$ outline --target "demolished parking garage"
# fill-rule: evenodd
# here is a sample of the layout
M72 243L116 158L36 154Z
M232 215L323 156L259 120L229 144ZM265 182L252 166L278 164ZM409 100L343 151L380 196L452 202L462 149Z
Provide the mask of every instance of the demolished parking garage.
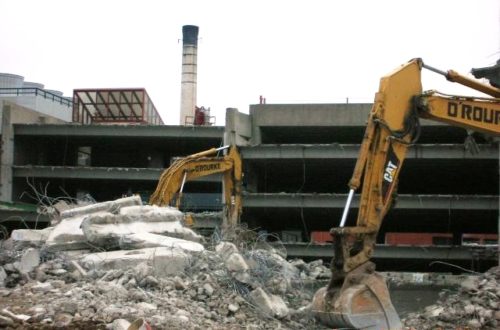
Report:
M218 240L215 234L207 240L183 225L183 214L174 208L143 205L139 197L135 196L107 202L69 208L59 213L59 218L54 225L42 230L14 230L10 238L1 242L0 266L0 326L12 329L47 329L51 328L84 329L127 329L135 321L140 320L155 329L183 328L189 329L323 329L309 314L310 302L319 282L327 280L332 274L321 260L306 262L300 259L286 260L285 250L279 245L272 245L257 237L236 240L232 243ZM496 267L484 275L471 277L464 283L453 288L454 295L442 293L442 303L422 309L421 313L408 314L407 325L413 329L440 327L468 327L472 329L495 329L499 321L500 292L498 288L500 269ZM388 275L388 280L398 287L397 276Z

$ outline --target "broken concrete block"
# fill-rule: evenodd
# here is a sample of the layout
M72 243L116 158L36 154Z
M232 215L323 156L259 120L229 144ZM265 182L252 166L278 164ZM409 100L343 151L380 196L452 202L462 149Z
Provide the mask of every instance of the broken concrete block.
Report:
M203 286L203 289L206 295L210 296L214 293L214 289L209 283L205 283Z
M432 306L427 306L425 310L425 316L431 318L437 317L444 312L444 307L436 305L430 305Z
M27 229L21 229L13 230L11 234L11 238L15 243L28 244L42 244L46 241L54 227L49 227L41 230Z
M16 314L12 312L6 308L5 308L1 310L1 312L2 314L14 320L21 321L28 321L31 317L31 316L23 314Z
M239 305L237 304L231 304L231 302L228 306L228 310L233 313L237 312L239 309Z
M129 327L131 323L128 321L124 319L117 319L113 321L111 327L112 330L127 330Z
M224 242L221 242L215 246L215 251L224 259L228 258L232 253L237 253L239 252L236 246L232 243L223 241Z
M143 215L139 216L125 214L116 215L109 213L100 213L87 216L82 222L81 226L86 238L91 244L107 248L119 246L119 242L122 236L127 235L141 233L151 233L180 238L198 242L202 241L202 237L190 229L183 227L181 223L182 213L175 209L167 207L165 211L159 211L151 217L147 216L147 210ZM161 218L157 215L161 213ZM143 208L135 208L139 210Z
M81 230L82 222L86 216L101 214L111 214L108 212L118 213L121 208L123 207L143 204L139 196L133 196L116 200L79 207L67 210L62 212L60 216L64 219L58 224L57 224L49 235L45 243L45 248L49 251L78 250L87 248L89 247L89 243L82 229Z
M175 221L181 221L184 217L182 213L176 208L165 206L167 207L161 207L154 205L143 205L139 206L129 206L121 208L119 212L120 215L126 215L132 218L136 217L140 219L147 218L152 222Z
M289 312L288 308L285 303L281 297L266 293L262 288L258 288L249 293L249 295L255 305L263 312L267 315L274 317L281 318L287 316Z
M130 206L135 205L142 205L142 201L140 196L131 196L117 199L113 201L109 201L105 202L92 204L74 208L67 210L61 211L61 218L64 219L70 218L78 216L90 214L98 212L107 212L118 213L122 207Z
M46 214L50 217L51 221L50 220L51 225L54 225L58 223L61 219L61 214L62 212L70 209L71 207L66 201L62 200L60 200L55 204L48 206L39 206L37 211L41 214Z
M158 309L158 307L154 304L149 303L145 302L140 302L136 304L136 306L137 308L142 310L153 311Z
M247 257L251 260L255 261L254 263L257 267L261 267L260 265L263 261L268 268L277 271L284 277L288 279L298 278L300 274L299 269L290 263L274 251L272 249L271 251L259 249L257 250L251 251Z
M32 248L28 248L30 249L25 250L19 262L15 262L14 265L17 270L21 273L25 274L31 272L36 267L40 264L40 254L39 250Z
M61 200L52 206L54 209L59 215L64 211L71 209L70 205L65 201L63 200Z
M232 253L225 261L226 268L230 271L240 272L241 271L245 271L249 270L249 268L243 257L238 253Z
M56 225L49 235L45 243L45 248L49 251L78 250L89 248L89 245L85 236L81 228L80 228L85 215L81 215L70 218L63 219L58 225Z
M189 256L181 250L164 247L148 248L135 250L121 251L113 251L88 254L81 259L79 262L89 269L97 268L102 270L134 268L138 263L144 263L149 266L153 267L154 275L160 277L167 275L180 275L185 269L189 262Z
M119 245L121 249L137 249L155 247L166 246L164 247L179 248L187 251L198 252L203 251L204 249L203 245L199 243L177 238L160 235L156 234L148 233L134 233L136 234L125 235L121 237L119 241Z
M232 275L235 278L240 282L250 284L251 282L251 277L249 273L248 274L249 267L244 259L241 254L237 253L233 253L225 259L225 265L227 269Z
M31 287L31 290L34 292L47 292L53 289L54 288L50 282L44 282L42 283L38 282L37 284Z
M475 312L475 306L469 303L464 306L464 310L465 314L469 315L473 315Z
M478 289L478 281L477 277L473 277L471 276L460 283L461 289L467 292L476 292Z
M7 274L2 266L0 266L0 287L4 287L5 285L5 281L7 277Z
M118 213L121 208L129 206L138 205L142 205L142 201L139 195L128 197L118 199L113 201L109 201L88 205L81 207L74 208L67 210L61 212L61 218L64 219L71 218L77 216L86 215L99 212L105 212Z

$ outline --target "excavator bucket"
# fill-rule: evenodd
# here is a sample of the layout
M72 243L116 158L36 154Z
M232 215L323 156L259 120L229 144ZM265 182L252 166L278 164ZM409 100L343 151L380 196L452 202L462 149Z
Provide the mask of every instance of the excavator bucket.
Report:
M348 273L343 282L336 286L331 284L318 290L313 298L312 311L315 317L323 324L332 328L378 330L393 330L402 329L402 324L391 302L390 297L385 280L381 275L373 271L374 267L373 263L369 262Z

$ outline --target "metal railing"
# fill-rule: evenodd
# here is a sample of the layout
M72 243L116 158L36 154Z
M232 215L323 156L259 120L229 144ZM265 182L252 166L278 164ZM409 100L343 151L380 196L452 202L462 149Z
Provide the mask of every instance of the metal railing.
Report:
M38 88L0 88L0 96L18 96L29 95L40 96L44 98L61 104L72 108L72 101L62 96L58 95L46 90Z

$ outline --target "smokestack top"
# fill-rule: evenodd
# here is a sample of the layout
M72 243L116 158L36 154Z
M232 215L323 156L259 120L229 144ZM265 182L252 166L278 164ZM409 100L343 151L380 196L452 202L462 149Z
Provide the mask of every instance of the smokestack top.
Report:
M198 34L199 30L198 26L190 25L185 25L182 27L183 35L183 44L186 45L192 45L197 46L198 38Z

